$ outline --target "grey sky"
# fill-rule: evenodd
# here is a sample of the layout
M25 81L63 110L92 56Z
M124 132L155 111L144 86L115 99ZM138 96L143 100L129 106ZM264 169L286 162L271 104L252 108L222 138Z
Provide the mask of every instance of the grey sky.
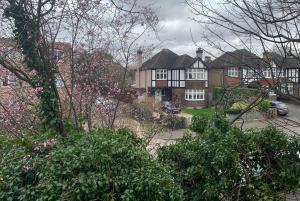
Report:
M152 39L147 39L157 46L156 52L163 48L168 48L178 54L188 54L191 56L195 56L195 51L197 47L194 42L205 50L217 56L223 52L211 47L208 43L202 36L210 33L206 31L205 25L197 23L190 18L195 17L191 12L190 8L184 2L184 0L139 0L144 4L151 4L151 7L155 9L160 21L159 23L158 30L159 41ZM222 33L224 38L229 42L238 46L239 42L236 37L222 29L216 26L212 26L218 33ZM222 48L227 51L233 50L231 46L226 45L216 38L212 40L217 43L221 43ZM215 36L210 35L211 39Z

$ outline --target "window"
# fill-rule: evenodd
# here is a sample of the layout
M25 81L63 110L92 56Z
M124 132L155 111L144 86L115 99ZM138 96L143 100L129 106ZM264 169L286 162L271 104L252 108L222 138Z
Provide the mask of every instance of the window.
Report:
M57 88L62 87L64 86L64 83L60 75L56 75L55 80L56 87L59 87Z
M268 68L263 70L263 74L264 78L272 78L272 69ZM274 75L276 75L275 68L274 70Z
M293 83L286 83L285 85L285 83L281 85L281 92L285 94L293 94Z
M286 72L286 78L291 81L296 82L298 82L298 69L287 69Z
M6 75L2 77L2 86L8 86L9 84L8 76Z
M185 92L185 100L197 101L198 100L205 100L205 93L203 89L186 89Z
M1 78L3 79L0 79L2 83L1 82L1 86L16 86L18 85L17 78L13 75L11 75L7 74L9 75L5 75Z
M167 80L167 70L161 69L160 70L156 70L156 79L159 80Z
M207 71L204 69L188 69L186 73L187 80L207 80Z
M230 67L229 69L228 67L228 76L231 77L238 77L238 68L234 67Z
M52 59L56 62L57 62L63 59L64 55L64 52L63 51L58 49L54 49L53 52L53 54Z

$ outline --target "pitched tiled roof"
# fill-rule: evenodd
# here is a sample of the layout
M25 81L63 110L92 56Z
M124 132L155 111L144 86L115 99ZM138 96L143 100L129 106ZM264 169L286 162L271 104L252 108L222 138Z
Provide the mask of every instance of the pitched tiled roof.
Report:
M189 68L196 60L195 58L189 57L191 56L184 54L186 55L182 55L178 57L173 65L173 68L176 69Z
M288 56L285 57L277 53L271 52L273 53L270 53L272 59L279 68L281 67L284 68L300 68L300 60L297 58L292 57Z
M142 64L142 68L145 69L172 69L175 62L178 58L179 56L170 50L168 49L164 49L162 50L144 63Z
M232 52L227 52L223 54L219 57L214 60L209 64L211 68L217 68L236 67L244 67L257 68L261 67L265 65L262 59L256 55L244 49L240 49Z
M152 58L148 60L144 63L142 65L142 69L182 69L189 68L197 59L198 58L193 58L190 56L185 54L180 56L168 49L164 49L159 52L160 53L155 54Z

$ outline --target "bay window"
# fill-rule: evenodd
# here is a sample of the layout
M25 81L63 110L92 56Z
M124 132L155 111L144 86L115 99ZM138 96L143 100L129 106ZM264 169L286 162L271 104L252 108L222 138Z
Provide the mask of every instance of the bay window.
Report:
M231 77L238 77L238 68L236 67L231 67L229 68L228 69L228 76Z
M205 91L202 89L186 89L185 92L185 100L194 101L201 100L205 100Z
M188 69L186 72L186 76L187 80L207 80L207 70L205 69Z
M156 71L156 79L159 80L167 80L167 70L163 69L159 69L157 70Z

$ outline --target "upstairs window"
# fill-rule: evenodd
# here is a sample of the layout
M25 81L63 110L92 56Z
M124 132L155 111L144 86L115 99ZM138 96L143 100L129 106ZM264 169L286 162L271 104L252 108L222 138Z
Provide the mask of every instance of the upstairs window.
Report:
M188 69L186 73L186 76L187 80L207 80L207 71L204 69Z
M17 78L13 75L4 75L1 79L0 78L1 82L0 86L16 86L18 85Z
M294 88L293 83L285 83L281 84L281 92L284 94L293 94L293 92Z
M2 77L2 86L8 86L9 84L9 82L8 75L6 75Z
M263 73L264 78L272 78L272 69L268 68L264 70ZM274 76L276 74L275 70L274 72Z
M202 89L186 89L185 92L185 100L193 101L204 100L205 100L205 91Z
M63 51L58 49L54 49L53 52L52 58L54 62L57 62L63 59L64 57L64 52Z
M167 80L167 70L163 69L158 69L160 70L156 70L156 79L159 80Z
M229 69L228 67L228 76L231 77L238 77L238 68L234 67L230 67Z
M291 81L294 82L298 82L299 78L298 80L298 69L287 69L286 72L286 78Z

